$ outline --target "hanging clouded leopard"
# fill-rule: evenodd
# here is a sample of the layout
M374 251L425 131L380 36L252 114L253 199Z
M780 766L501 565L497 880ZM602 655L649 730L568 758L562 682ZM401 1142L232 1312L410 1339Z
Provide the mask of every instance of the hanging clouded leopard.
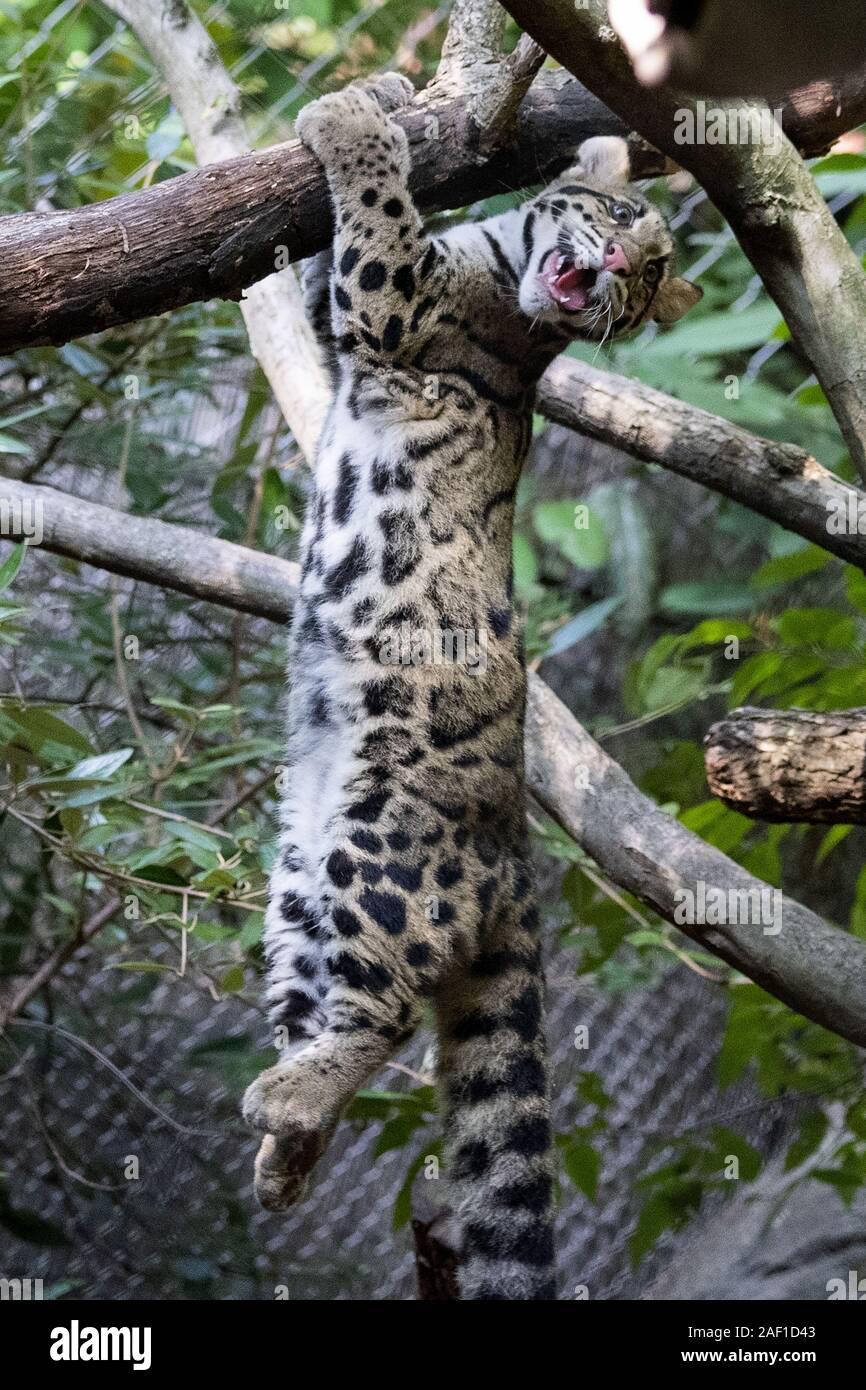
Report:
M438 1068L450 1141L449 1175L463 1233L462 1297L553 1298L552 1172L537 919L525 826L523 761L524 655L512 599L511 540L515 487L530 439L535 383L571 338L597 339L633 330L651 318L672 323L698 299L700 291L671 273L672 240L659 214L628 181L627 146L614 137L585 141L572 168L521 208L437 235L426 231L409 195L407 137L386 113L413 95L409 82L394 75L313 101L298 117L298 134L327 170L336 228L332 251L308 275L311 312L331 355L335 395L319 446L303 541L303 577L292 629L289 706L289 784L266 924L269 1002L281 1056L246 1092L245 1117L264 1137L256 1163L257 1195L272 1210L296 1202L349 1100L415 1028L428 1002L435 1008L440 1036Z

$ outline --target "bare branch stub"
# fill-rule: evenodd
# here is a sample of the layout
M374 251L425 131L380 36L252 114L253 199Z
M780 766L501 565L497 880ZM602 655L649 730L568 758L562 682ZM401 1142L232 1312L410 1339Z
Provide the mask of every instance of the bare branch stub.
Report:
M705 736L705 763L710 791L731 807L751 817L765 821L846 824L866 824L866 708L837 711L781 710L741 707L713 725Z

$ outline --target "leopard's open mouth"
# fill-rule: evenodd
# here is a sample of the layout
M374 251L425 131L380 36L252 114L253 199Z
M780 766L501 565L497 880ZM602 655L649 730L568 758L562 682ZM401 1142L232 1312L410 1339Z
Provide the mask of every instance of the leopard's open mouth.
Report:
M574 260L557 251L553 251L545 258L538 279L552 299L560 308L574 313L585 308L598 277L598 270L576 265Z

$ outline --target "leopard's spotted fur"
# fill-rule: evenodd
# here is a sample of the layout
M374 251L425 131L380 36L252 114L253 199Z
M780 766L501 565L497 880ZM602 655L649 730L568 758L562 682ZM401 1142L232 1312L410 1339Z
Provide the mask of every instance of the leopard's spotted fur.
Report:
M672 241L657 211L627 182L627 147L619 140L588 141L575 167L522 208L436 236L426 231L408 193L407 137L386 111L411 95L409 84L391 75L372 88L357 84L305 107L297 132L326 168L336 223L333 253L309 277L313 313L333 353L334 399L317 454L315 488L303 535L303 579L292 631L289 709L291 775L266 927L270 1006L285 1045L279 1062L249 1088L246 1117L265 1136L257 1162L258 1197L272 1209L297 1201L347 1102L415 1028L427 1000L436 1008L440 1037L439 1071L451 1148L448 1168L463 1229L462 1295L469 1298L553 1298L552 1175L538 935L525 823L523 776L524 655L512 604L511 537L514 492L530 438L534 389L541 372L570 339L632 329L649 317L678 318L698 294L668 272ZM486 643L486 662L430 661L422 638L415 644L420 663L387 664L408 637L456 630ZM591 271L592 293L584 309L561 308L550 285L556 252Z

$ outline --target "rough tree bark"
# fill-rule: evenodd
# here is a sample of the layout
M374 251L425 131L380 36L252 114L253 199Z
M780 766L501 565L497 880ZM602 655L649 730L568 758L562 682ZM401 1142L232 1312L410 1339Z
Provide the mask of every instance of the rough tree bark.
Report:
M705 763L710 790L730 806L751 817L767 821L856 824L866 824L866 708L827 712L741 707L711 726L705 737Z
M826 394L857 469L866 479L866 276L796 150L795 126L783 123L786 132L771 142L738 138L725 143L677 143L678 113L697 112L696 98L665 86L650 88L639 85L625 53L608 26L605 0L582 0L578 8L569 0L507 0L506 7L528 33L593 91L604 94L604 100L628 124L695 175L729 223L786 320L801 351L808 357ZM768 110L758 103L721 103L721 109L731 112L739 130L741 118Z
M702 883L748 894L760 893L767 886L694 834L640 793L625 771L609 757L537 676L530 676L526 737L527 782L536 799L610 876L671 923L675 920L677 890ZM3 491L25 488L42 496L45 545L109 570L277 621L289 618L298 582L297 565L203 535L186 527L137 517L73 499L55 490L3 482ZM760 925L681 925L688 936L757 982L800 1013L859 1045L866 1045L866 945L784 896L780 901L781 932L766 934Z

